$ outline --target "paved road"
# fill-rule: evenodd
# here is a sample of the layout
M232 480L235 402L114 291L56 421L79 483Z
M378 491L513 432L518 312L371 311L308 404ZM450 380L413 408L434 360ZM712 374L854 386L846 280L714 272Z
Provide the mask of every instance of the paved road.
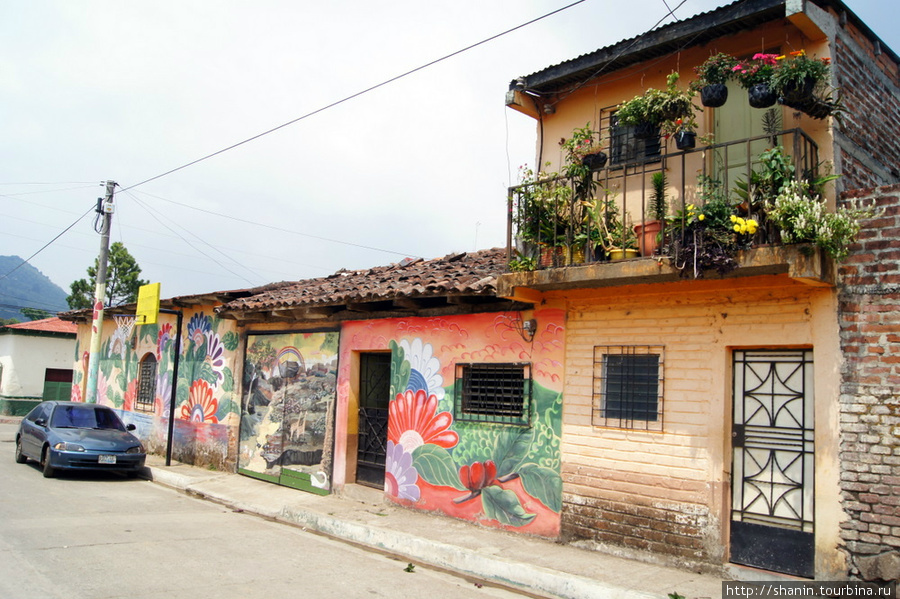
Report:
M498 588L483 587L451 575L417 566L411 574L404 570L407 564L286 525L231 511L216 504L198 500L150 482L111 474L81 475L62 474L59 478L44 479L36 463L14 464L13 425L0 423L0 599L107 599L128 597L138 599L257 599L288 598L307 599L400 597L508 599L522 596Z

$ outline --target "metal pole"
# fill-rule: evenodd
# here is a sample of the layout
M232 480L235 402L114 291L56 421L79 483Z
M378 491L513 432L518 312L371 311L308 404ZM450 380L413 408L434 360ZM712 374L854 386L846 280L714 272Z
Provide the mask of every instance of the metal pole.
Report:
M174 350L173 371L173 375L168 420L166 458L165 465L170 467L172 455L174 427L175 411L177 392L179 361L181 350L181 346L183 315L182 311L161 309L160 313L177 314L176 334Z
M106 181L106 196L104 200L98 202L97 211L102 217L100 233L101 237L101 244L97 272L94 299L90 351L89 352L88 379L85 397L86 402L97 403L97 393L100 352L102 336L104 309L106 298L106 283L107 265L109 250L109 234L113 211L113 198L114 190L117 184L113 181Z

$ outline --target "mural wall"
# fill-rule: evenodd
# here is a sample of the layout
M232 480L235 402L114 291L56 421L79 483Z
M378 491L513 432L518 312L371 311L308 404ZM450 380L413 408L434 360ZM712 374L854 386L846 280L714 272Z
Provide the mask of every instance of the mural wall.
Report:
M323 494L330 490L334 421L333 413L337 367L338 331L322 332L272 333L248 334L243 374L243 394L239 449L239 468L242 473L287 485Z
M564 311L547 309L534 312L538 331L529 342L523 334L521 313L496 313L438 318L417 318L345 323L341 339L341 367L338 379L340 401L348 402L353 381L350 366L352 352L390 350L392 358L385 482L385 494L400 504L513 530L551 537L558 536L561 504L560 452L564 343ZM497 363L501 362L530 363L533 376L531 425L519 426L481 422L465 422L454 419L454 402L458 400L455 384L456 363ZM355 406L347 404L345 414L353 434Z
M235 397L234 364L239 339L234 329L234 322L215 318L211 308L185 312L177 381L173 375L177 331L175 316L161 315L159 324L136 326L132 317L117 317L104 323L98 378L97 402L121 410L124 421L137 424L137 432L151 453L165 454L168 438L168 426L173 385L176 392L173 433L173 458L182 462L228 470L234 463L233 441L239 421L238 404ZM82 402L87 371L91 324L80 324L73 377L72 400ZM141 361L151 353L157 362L153 410L138 410L136 405Z

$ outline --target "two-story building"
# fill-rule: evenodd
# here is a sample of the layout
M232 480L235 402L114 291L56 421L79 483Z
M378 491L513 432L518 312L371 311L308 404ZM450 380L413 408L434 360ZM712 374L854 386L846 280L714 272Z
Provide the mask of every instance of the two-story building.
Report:
M592 543L648 552L686 564L727 566L739 577L743 566L825 580L859 573L859 559L884 554L883 563L897 563L897 430L883 427L879 450L888 454L875 471L850 465L846 443L865 431L841 429L854 400L847 394L844 352L850 343L839 322L843 274L819 245L786 245L787 235L774 226L773 201L791 180L816 181L802 188L808 197L818 190L828 211L850 191L900 182L898 58L839 0L742 0L512 80L507 97L508 107L534 117L538 134L534 171L510 191L508 244L513 271L498 280L498 293L515 300L563 304L567 315L562 444L562 535ZM651 89L683 93L697 76L693 68L720 54L729 56L726 103L678 116L647 137L623 115L624 102ZM774 71L798 56L811 59L827 72L812 101L796 102L785 93L768 108L753 108L738 79L756 65ZM653 219L651 209L661 196L667 202L657 250L630 236L635 227ZM860 235L896 245L896 222L873 219ZM858 502L870 490L865 476L887 476L874 510ZM599 163L579 162L578 144L586 138L606 154ZM736 228L724 242L712 232L713 221L727 216ZM851 522L879 510L888 517L870 531ZM674 143L685 127L700 137L693 147L681 149ZM852 502L844 481L849 470L857 471ZM632 249L633 259L615 260L620 249ZM877 192L865 204L880 205ZM825 185L829 171L840 177Z

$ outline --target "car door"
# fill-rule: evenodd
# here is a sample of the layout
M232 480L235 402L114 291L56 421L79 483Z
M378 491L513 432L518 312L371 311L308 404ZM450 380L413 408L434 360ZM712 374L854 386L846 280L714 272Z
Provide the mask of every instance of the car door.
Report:
M43 403L36 407L23 419L21 430L22 450L25 455L36 460L40 459L41 448L47 436L47 424L49 420L52 404ZM39 421L44 422L43 426L37 423Z

